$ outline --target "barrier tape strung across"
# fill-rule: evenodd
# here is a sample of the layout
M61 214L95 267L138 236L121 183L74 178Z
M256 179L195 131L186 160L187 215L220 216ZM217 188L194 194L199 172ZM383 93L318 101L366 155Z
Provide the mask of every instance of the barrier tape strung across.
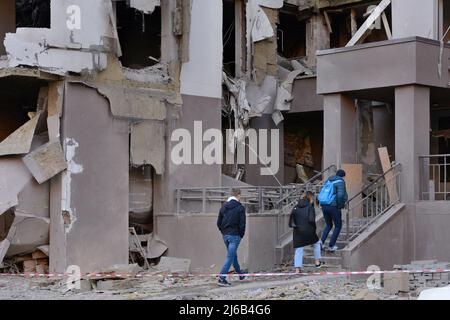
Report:
M402 273L450 273L450 269L418 269L416 270L367 271L353 271L331 272L323 272L283 273L257 273L235 274L227 274L227 276L234 277L244 276L247 277L274 277L297 276L334 276L357 275L391 274ZM169 273L147 274L138 274L134 275L130 274L108 273L88 273L81 275L81 278L154 278L158 277L162 278L171 277L184 278L207 277L217 277L222 274L200 274ZM0 273L0 276L14 276L36 278L53 278L55 277L60 278L77 276L73 273L50 273L46 274L38 273Z

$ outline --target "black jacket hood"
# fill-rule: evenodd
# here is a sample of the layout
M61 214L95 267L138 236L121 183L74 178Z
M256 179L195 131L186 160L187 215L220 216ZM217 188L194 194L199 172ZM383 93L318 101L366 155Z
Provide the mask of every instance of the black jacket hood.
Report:
M233 199L225 203L224 207L228 210L233 209L240 205L240 202L237 201Z
M310 205L310 203L308 199L300 199L297 205L300 208L304 208Z

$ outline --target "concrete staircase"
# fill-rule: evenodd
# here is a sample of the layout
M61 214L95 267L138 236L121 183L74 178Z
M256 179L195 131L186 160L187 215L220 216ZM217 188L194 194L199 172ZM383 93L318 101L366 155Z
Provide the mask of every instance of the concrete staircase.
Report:
M342 256L340 251L332 252L327 251L328 246L333 230L331 231L321 253L322 257L321 259L324 263L324 267L329 268L338 269L342 269ZM314 260L313 247L308 245L304 252L304 265L307 267L314 267ZM346 240L347 234L347 230L343 227L340 233L336 245L340 248L338 249L342 249L348 245ZM316 216L322 217L316 222L318 229L318 235L320 239L324 226L324 222L322 214L320 209L316 209ZM350 222L350 231L355 228L360 224L360 220L355 220ZM345 220L342 224L345 225Z

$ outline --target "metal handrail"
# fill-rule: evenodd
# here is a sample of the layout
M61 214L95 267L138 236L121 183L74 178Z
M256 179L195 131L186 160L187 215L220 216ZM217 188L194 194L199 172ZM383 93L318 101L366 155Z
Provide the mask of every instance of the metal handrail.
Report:
M336 171L336 167L335 165L331 165L322 171L318 173L312 177L302 184L298 184L295 186L298 186L300 188L304 188L310 185L316 180L328 171L332 169L333 167ZM279 200L279 203L287 199L298 190L297 188L290 193L290 194Z
M395 164L392 168L379 177L346 202L345 206L346 212L346 242L348 243L354 239L376 221L381 216L389 210L395 205L400 203L401 187L401 164ZM353 214L355 210L360 211L362 216L357 217ZM387 179L388 173L392 173L392 176ZM349 206L351 202L354 206Z
M386 174L391 172L395 172L395 171L398 167L400 170L401 166L398 162L397 164L395 164L387 171L382 174L376 179L372 182L366 186L358 193L348 200L347 203L348 203L354 199L362 195L373 186L374 186L381 180L385 179Z

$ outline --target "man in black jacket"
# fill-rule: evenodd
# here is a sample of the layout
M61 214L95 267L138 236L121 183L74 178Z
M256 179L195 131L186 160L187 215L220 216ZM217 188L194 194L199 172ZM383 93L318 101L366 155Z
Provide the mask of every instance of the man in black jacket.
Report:
M217 222L217 225L222 234L225 245L227 249L227 256L224 264L221 270L218 284L221 286L227 286L232 285L226 280L226 276L232 264L233 264L235 270L238 274L242 274L238 261L237 250L241 240L244 237L246 224L246 219L245 208L240 202L241 193L239 189L232 189L232 195L222 207L220 210ZM240 276L239 279L243 280L244 276Z

